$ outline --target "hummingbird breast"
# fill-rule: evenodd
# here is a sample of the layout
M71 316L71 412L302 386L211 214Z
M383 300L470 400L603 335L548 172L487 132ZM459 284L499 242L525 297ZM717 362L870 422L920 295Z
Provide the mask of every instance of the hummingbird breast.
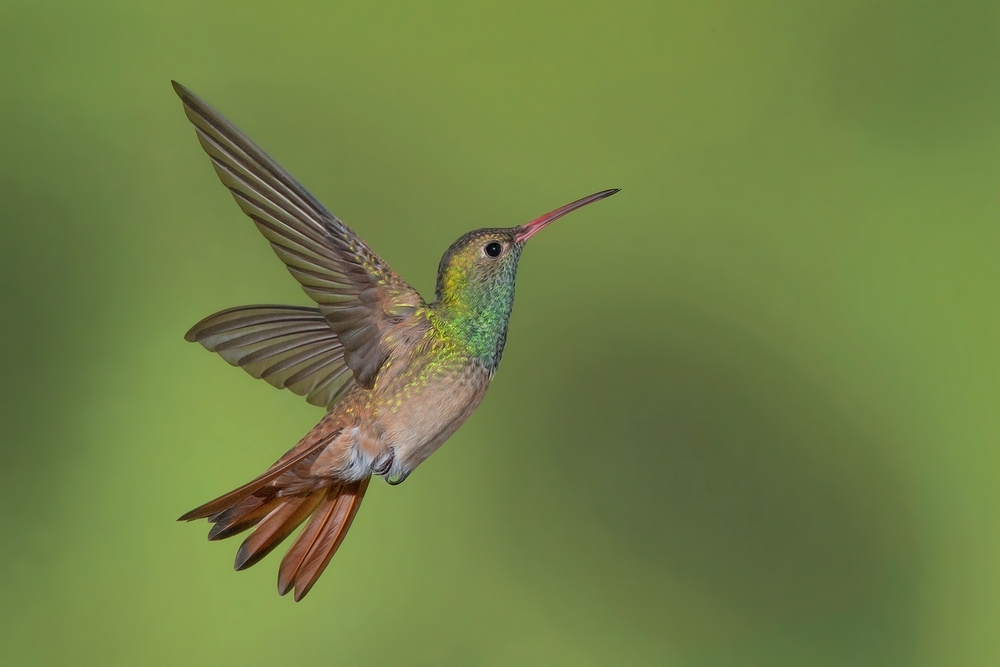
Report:
M428 328L417 344L397 347L381 367L374 386L369 390L356 385L335 405L318 427L324 432L339 431L338 435L310 467L310 477L357 480L369 477L374 463L388 453L392 453L392 466L385 475L387 479L404 479L460 427L484 398L492 373L480 359L469 355L465 348L437 335L433 328Z
M436 340L422 350L420 346L389 362L372 391L371 401L373 421L382 438L385 448L393 448L399 473L406 475L429 456L463 424L484 398L492 374L479 359L470 356L448 341Z

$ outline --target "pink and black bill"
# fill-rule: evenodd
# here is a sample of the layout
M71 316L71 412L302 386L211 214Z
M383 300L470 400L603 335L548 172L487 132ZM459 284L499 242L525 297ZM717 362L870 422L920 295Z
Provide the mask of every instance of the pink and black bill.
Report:
M556 209L534 220L519 227L515 237L516 242L520 243L524 242L543 228L559 218L571 212L584 206L617 193L621 190L616 188L602 191L583 198Z

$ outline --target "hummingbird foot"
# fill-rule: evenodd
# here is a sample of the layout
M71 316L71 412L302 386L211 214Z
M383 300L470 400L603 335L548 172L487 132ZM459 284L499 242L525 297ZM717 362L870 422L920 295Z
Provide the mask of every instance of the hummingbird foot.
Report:
M388 476L384 478L388 484L393 486L401 484L410 474L411 471L403 471L392 477Z
M370 468L371 472L375 475L382 476L389 473L393 465L395 457L395 450L391 447L390 447L371 462Z
M399 471L393 474L393 468L395 461L395 449L391 447L371 462L370 469L373 475L383 476L386 482L391 485L397 485L402 483L409 475L411 471Z

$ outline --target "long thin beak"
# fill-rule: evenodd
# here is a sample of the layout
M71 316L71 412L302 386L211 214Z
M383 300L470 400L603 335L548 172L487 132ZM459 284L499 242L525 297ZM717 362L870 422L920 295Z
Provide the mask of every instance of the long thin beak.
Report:
M563 206L519 227L514 239L519 243L523 242L554 221L573 211L586 205L610 196L621 190L616 188L602 191L583 198Z

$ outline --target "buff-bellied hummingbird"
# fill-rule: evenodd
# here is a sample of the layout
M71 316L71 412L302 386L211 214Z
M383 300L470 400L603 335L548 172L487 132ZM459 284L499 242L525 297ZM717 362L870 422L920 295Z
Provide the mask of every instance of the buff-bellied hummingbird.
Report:
M185 336L275 387L286 388L329 411L308 434L258 478L181 516L180 520L209 519L209 540L224 539L253 528L236 555L237 571L257 563L301 524L307 522L279 564L278 591L300 600L312 587L343 540L374 474L395 485L401 482L459 428L481 402L500 361L512 307L518 262L527 240L557 218L619 191L610 189L585 197L517 227L477 229L462 236L444 253L438 268L435 299L428 304L353 232L230 122L176 81L173 85L219 177L318 308L274 305L244 306L221 311L197 323Z

